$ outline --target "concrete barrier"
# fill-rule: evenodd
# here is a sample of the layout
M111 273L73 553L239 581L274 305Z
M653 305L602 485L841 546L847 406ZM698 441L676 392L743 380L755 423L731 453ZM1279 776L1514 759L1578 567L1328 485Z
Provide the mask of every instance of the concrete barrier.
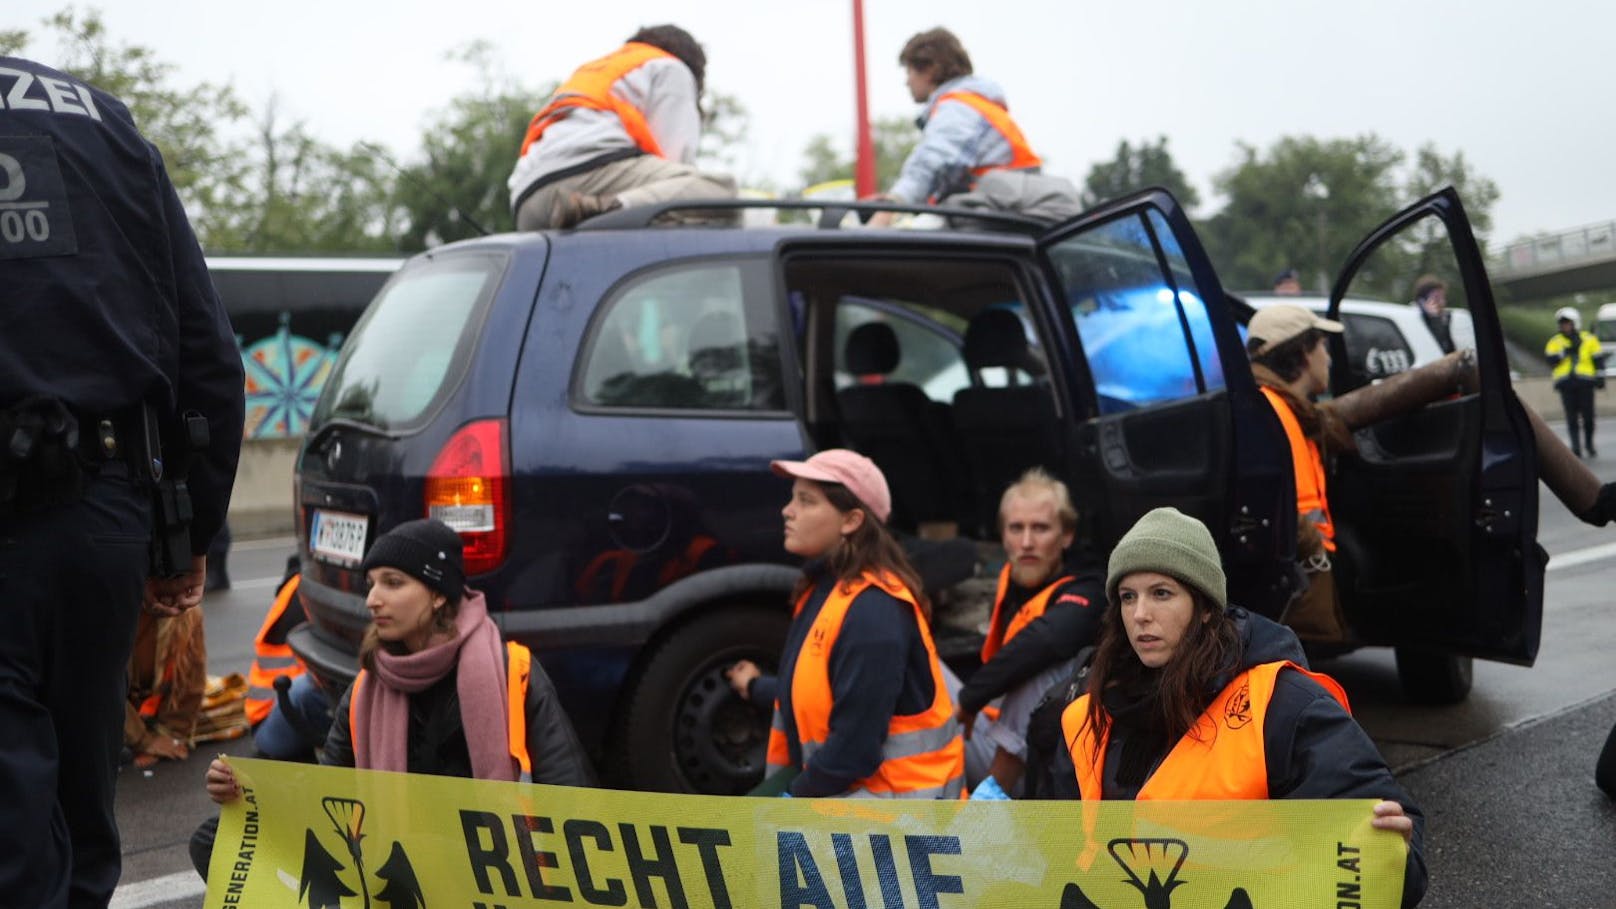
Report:
M292 499L293 468L301 440L265 440L251 439L244 442L230 512L231 531L237 538L288 535L294 532L295 515ZM1525 377L1515 381L1515 390L1521 400L1551 422L1563 421L1564 416L1558 395L1548 377ZM1609 390L1596 394L1596 413L1601 416L1616 416L1616 384Z

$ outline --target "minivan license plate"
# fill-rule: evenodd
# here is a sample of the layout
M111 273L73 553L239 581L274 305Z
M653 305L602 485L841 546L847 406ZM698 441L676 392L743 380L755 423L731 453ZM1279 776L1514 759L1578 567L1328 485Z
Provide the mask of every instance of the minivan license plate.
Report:
M350 566L359 564L364 554L368 522L362 515L316 509L314 513L311 534L311 553L319 559L341 565Z

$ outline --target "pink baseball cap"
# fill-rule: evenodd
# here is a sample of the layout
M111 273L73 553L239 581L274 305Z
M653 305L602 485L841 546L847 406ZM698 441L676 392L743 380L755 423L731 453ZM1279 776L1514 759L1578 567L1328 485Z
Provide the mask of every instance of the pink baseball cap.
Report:
M891 495L884 475L874 462L859 453L845 449L829 449L814 454L805 461L774 460L769 464L775 474L787 478L800 478L820 482L838 483L847 488L882 523L886 523L891 511Z

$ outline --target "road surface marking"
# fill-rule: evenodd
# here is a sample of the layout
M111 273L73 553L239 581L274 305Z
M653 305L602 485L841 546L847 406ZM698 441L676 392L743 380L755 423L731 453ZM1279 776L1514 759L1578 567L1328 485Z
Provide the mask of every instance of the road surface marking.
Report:
M109 909L142 909L205 894L205 884L192 869L117 887L109 904Z
M1575 550L1559 554L1551 554L1547 570L1552 571L1570 568L1609 558L1616 555L1616 543L1607 543Z

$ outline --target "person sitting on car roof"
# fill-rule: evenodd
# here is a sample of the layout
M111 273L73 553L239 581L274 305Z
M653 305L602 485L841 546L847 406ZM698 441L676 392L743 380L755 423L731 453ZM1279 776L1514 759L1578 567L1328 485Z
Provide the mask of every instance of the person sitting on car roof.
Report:
M915 102L925 104L917 123L923 134L907 158L894 185L880 198L909 204L936 203L1011 210L1058 220L1080 211L1077 189L1067 180L1041 175L1042 162L1010 115L1003 90L995 83L974 75L971 60L958 38L945 28L936 28L911 36L898 57L905 69L907 85ZM892 212L878 212L868 221L873 226L889 226L894 218Z
M1304 641L1341 641L1347 630L1335 590L1330 561L1336 548L1334 526L1329 507L1321 444L1335 452L1356 450L1350 431L1330 409L1317 406L1313 398L1328 390L1331 359L1324 335L1344 332L1342 323L1320 317L1304 307L1283 303L1259 309L1248 324L1248 348L1255 380L1282 423L1291 452L1299 517L1297 554L1310 585L1286 611L1285 621Z
M771 461L773 472L794 481L790 500L783 509L785 549L808 560L793 597L796 605L777 677L763 676L755 664L742 659L725 672L736 694L755 703L775 703L766 761L772 779L790 778L785 796L957 799L964 787L964 746L944 671L930 631L930 608L918 575L885 525L892 506L887 480L872 460L846 449L828 449L802 461Z
M980 653L983 663L956 695L962 728L969 737L979 715L997 698L1003 697L996 716L976 730L994 743L990 769L977 787L983 798L997 789L1010 796L1019 793L1027 749L1026 736L1030 714L1050 687L1071 675L1078 652L1096 640L1104 599L1104 565L1077 552L1070 564L1066 558L1075 538L1077 514L1065 484L1035 466L1004 491L999 512L999 526L1007 560L999 576L989 627Z
M559 87L529 125L515 166L507 182L517 229L565 228L608 210L682 199L727 199L736 196L736 184L730 176L701 172L694 165L701 128L700 96L707 62L702 47L683 28L668 24L639 29L620 49L580 67ZM680 220L719 220L710 212Z
M377 539L362 562L370 587L365 603L372 617L359 649L360 672L338 702L320 762L330 765L500 781L527 781L557 785L592 786L595 781L590 764L547 674L525 646L502 641L481 593L465 587L462 537L442 522L431 518L402 523ZM214 801L223 805L240 797L240 787L228 763L216 758L206 772L206 790ZM192 837L191 852L199 874L205 878L217 827L217 818L206 820ZM513 723L508 704L522 702L525 716Z

